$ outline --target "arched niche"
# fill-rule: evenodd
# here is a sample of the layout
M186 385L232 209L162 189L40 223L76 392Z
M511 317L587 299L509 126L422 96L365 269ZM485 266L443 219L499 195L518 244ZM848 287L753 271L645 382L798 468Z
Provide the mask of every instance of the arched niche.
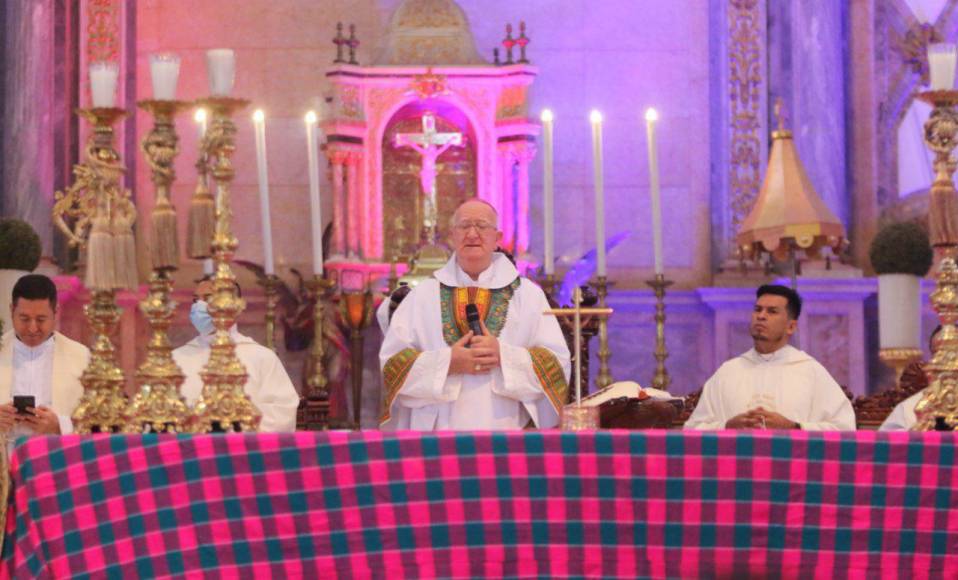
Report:
M465 200L477 196L477 139L475 130L467 115L458 107L446 100L431 98L409 102L395 111L386 123L380 144L382 163L382 212L383 252L387 261L397 257L407 257L419 246L423 219L423 193L420 183L421 155L411 147L396 147L395 136L402 133L422 133L422 116L429 111L435 116L437 132L462 134L462 146L448 148L437 158L437 201L439 214L438 231L440 241L448 239L450 218L456 207Z

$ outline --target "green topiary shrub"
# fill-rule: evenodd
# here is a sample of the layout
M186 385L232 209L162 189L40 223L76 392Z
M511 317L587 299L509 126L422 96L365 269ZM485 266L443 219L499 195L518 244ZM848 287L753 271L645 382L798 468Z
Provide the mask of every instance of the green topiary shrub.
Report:
M15 218L0 218L0 269L10 269L32 271L39 265L42 249L41 241L38 235L29 223Z
M933 261L933 254L928 235L922 227L912 222L904 222L891 224L882 228L876 235L871 244L869 252L869 256L872 266L877 274L911 274L916 276L923 277L928 273Z

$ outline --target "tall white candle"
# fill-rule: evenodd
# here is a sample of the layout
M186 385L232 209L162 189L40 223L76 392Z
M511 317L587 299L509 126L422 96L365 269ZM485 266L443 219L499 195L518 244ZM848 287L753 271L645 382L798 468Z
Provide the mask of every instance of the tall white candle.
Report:
M593 110L590 115L592 130L594 177L595 201L596 237L597 267L596 271L598 276L606 276L605 220L604 215L604 186L603 163L602 134L602 116L599 111Z
M207 51L206 55L209 86L211 95L220 97L229 96L233 87L235 75L235 55L233 50L229 49L212 49Z
M554 275L554 189L553 144L553 127L554 117L551 110L546 109L541 112L541 119L543 126L543 192L544 198L543 202L544 218L544 271L546 275Z
M116 63L106 62L94 62L89 65L89 76L92 101L93 108L111 108L115 106L116 91L119 68Z
M214 274L214 263L212 258L208 258L203 260L203 272L204 276L208 276Z
M319 163L316 138L317 132L317 114L313 111L309 111L305 117L307 144L309 191L313 260L313 271L316 276L323 276L323 262L321 205L319 183Z
M253 115L255 138L261 214L264 255L264 268L267 275L275 274L272 243L270 211L269 204L269 193L266 150L265 127L265 116L262 110L256 110Z
M151 76L153 92L153 98L157 100L175 100L180 64L180 59L176 54L154 54L150 55Z
M948 90L954 88L956 72L956 62L958 62L958 47L951 43L930 43L927 49L927 56L929 64L929 82L931 90Z
M649 171L653 234L654 268L655 274L664 274L662 232L661 199L659 180L659 170L657 154L657 146L655 134L655 124L659 118L655 109L649 108L645 113L648 147Z

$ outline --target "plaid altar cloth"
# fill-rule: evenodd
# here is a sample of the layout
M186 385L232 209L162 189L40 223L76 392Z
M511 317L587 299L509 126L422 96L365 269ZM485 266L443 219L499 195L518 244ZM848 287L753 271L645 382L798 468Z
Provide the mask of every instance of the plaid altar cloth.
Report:
M671 577L957 577L958 573L958 487L954 433L705 433L610 431L578 434L554 432L391 434L375 432L265 435L47 437L20 441L13 458L15 492L3 554L5 573L20 577L133 577L178 576L360 578L516 576Z

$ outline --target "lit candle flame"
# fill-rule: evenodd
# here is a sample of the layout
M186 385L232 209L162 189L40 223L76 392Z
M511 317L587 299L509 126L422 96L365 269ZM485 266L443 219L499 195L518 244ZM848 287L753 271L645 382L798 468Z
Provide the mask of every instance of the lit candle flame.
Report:
M654 122L658 120L659 117L657 111L651 107L646 110L645 115L645 119L648 121Z
M601 113L597 109L593 109L590 114L590 121L594 124L602 122L603 118Z
M553 112L549 109L544 109L541 113L541 121L545 123L552 122L554 118Z

